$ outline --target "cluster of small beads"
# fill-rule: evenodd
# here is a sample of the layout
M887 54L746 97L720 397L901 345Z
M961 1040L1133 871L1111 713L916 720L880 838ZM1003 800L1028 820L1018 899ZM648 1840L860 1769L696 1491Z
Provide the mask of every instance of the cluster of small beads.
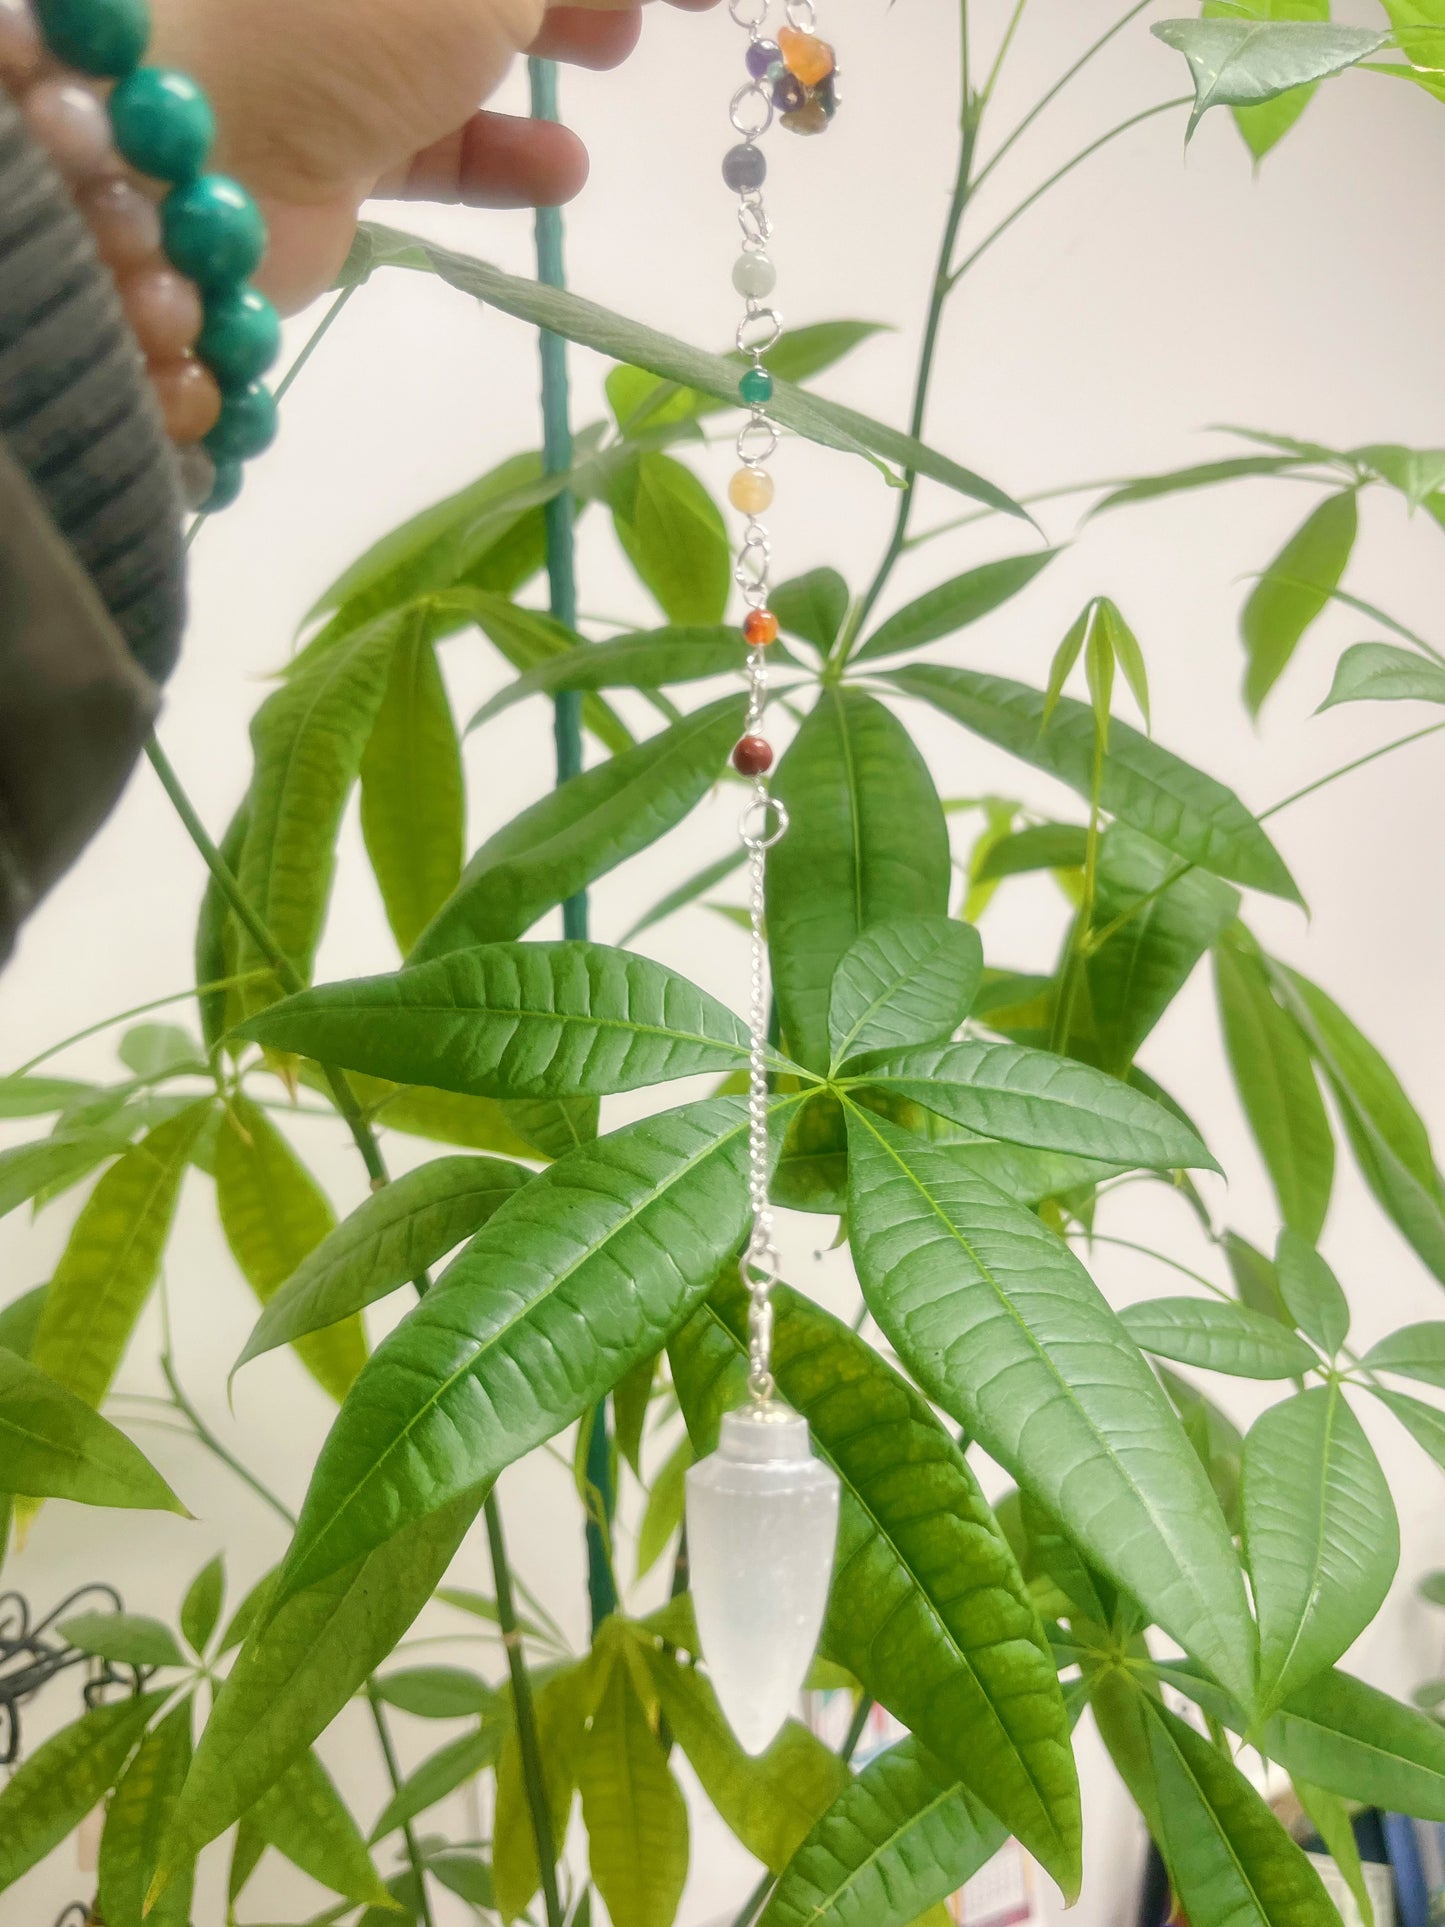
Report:
M236 183L204 169L216 134L213 112L202 90L185 74L141 63L151 34L147 0L0 0L0 82L17 102L35 139L70 184L102 258L115 277L123 310L144 356L167 432L179 450L187 497L197 508L222 509L240 494L243 462L270 446L278 425L274 399L260 379L280 353L280 323L274 307L248 283L266 249L265 223L252 198Z

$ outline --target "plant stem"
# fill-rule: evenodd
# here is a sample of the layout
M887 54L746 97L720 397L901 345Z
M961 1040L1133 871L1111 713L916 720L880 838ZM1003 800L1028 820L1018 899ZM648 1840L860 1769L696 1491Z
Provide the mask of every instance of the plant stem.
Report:
M160 1364L175 1406L187 1420L199 1442L238 1478L291 1529L296 1525L296 1515L268 1487L225 1447L209 1428L187 1396L176 1372L169 1349L161 1353Z
M972 192L971 172L979 125L974 101L968 91L968 31L966 8L960 21L964 48L963 71L964 79L959 160L936 266L916 379L909 431L915 440L922 436L944 309L953 284L950 271L958 236ZM905 475L891 540L872 582L849 625L840 648L840 668L845 664L905 548L916 490L916 473L910 469Z
M1423 728L1371 751L1318 779L1279 801L1260 813L1258 820L1262 822L1343 777L1403 747L1445 730L1445 723L1437 723Z
M366 1694L393 1794L400 1792L403 1781L382 1703L377 1696L374 1680L367 1680ZM426 1882L426 1869L412 1824L408 1822L403 1825L402 1832L409 1862L416 1882L421 1920L425 1927L435 1927Z
M1041 98L1006 139L979 173L976 185L981 185L1027 130L1068 85L1118 33L1151 4L1151 0L1136 0L1135 4L1063 74L1060 78Z
M588 1517L585 1525L590 1609L594 1630L617 1610L619 1601L607 1545L607 1528L615 1512L616 1498L612 1470L606 1399L593 1412L585 1470L602 1518ZM568 474L574 465L566 343L560 336L543 329L539 333L545 471L550 475ZM575 555L575 495L564 488L544 505L551 615L574 630L578 619ZM558 786L582 772L581 692L563 690L555 698L554 723ZM536 251L539 282L561 290L566 284L561 210L543 206L536 214ZM531 115L553 123L559 119L556 64L534 58L528 61ZM589 936L589 906L586 891L578 892L563 904L564 937L581 941Z
M980 96L981 103L986 103L991 97L1019 26L1028 0L1016 0L1015 8Z
M485 1514L494 1578L494 1590L512 1686L517 1739L534 1838L548 1927L563 1927L563 1916L557 1884L555 1848L547 1799L532 1690L516 1616L511 1576L498 1500L494 1489L485 1500Z
M1057 184L1103 148L1133 128L1161 114L1189 104L1192 97L1184 96L1159 103L1132 116L1092 142L1059 168L1021 202L964 260L954 272L949 283L950 290L1012 226Z
M232 910L270 964L287 993L296 994L307 986L242 892L235 877L206 830L156 737L151 735L145 752L189 835ZM347 1124L375 1190L385 1186L389 1178L377 1140L344 1072L321 1066L337 1109Z

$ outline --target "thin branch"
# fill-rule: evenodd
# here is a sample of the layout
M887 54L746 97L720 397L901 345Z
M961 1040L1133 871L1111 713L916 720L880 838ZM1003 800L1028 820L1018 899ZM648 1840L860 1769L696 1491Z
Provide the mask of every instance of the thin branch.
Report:
M980 95L980 104L986 104L991 98L1027 5L1027 0L1016 0L1016 4L993 64Z
M534 1701L515 1609L512 1578L496 1491L488 1494L484 1508L492 1562L497 1610L509 1666L517 1740L532 1827L548 1927L564 1927L556 1874L556 1856L541 1757Z
M120 1024L194 998L233 988L238 988L269 976L270 972L254 971L222 979L156 999L99 1021L49 1047L7 1076L17 1078L27 1075L41 1064L70 1048Z
M1445 730L1445 722L1427 726L1373 750L1310 783L1261 812L1258 819L1262 822L1338 780L1404 747Z
M177 1410L181 1412L191 1427L197 1440L238 1478L290 1528L294 1530L297 1520L296 1515L213 1434L187 1396L177 1374L171 1353L168 1348L161 1355L160 1364Z
M1010 228L1057 184L1102 149L1127 132L1159 115L1189 104L1192 97L1181 96L1143 110L1099 137L1053 173L1006 217L964 260L954 272L948 284L950 291Z
M394 1794L399 1794L403 1781L383 1705L378 1696L374 1679L368 1679L365 1690L389 1780ZM411 1821L401 1827L408 1858L416 1884L422 1927L435 1927L426 1881L426 1867Z

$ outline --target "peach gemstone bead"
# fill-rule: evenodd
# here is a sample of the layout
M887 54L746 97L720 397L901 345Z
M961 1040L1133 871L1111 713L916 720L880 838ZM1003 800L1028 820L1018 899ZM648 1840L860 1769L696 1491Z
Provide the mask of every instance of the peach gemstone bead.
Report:
M835 57L833 48L818 36L792 27L784 27L779 31L778 42L785 63L790 72L807 87L816 87L835 70Z
M204 321L200 292L194 284L166 266L157 265L132 273L121 282L119 292L125 315L149 362L162 364L178 359L194 347Z
M0 80L12 87L24 86L39 72L44 56L44 44L28 0L0 0Z
M77 82L59 77L39 80L26 92L22 108L34 136L63 174L75 180L119 170L121 164L112 144L108 111L94 92Z
M90 182L79 190L76 204L89 227L102 260L119 276L152 264L161 254L162 234L159 210L147 196L125 179L115 177Z
M181 447L203 440L217 424L223 406L220 390L210 371L193 356L150 368L150 377L160 405L168 437Z
M734 508L747 515L756 515L766 510L773 502L775 490L773 481L766 471L758 468L743 467L735 474L729 486L729 498Z

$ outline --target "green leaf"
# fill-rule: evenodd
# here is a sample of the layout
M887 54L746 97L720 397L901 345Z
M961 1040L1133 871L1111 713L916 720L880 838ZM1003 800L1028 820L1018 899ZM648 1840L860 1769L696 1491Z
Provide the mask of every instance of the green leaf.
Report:
M503 1738L501 1721L494 1720L453 1740L423 1761L404 1781L390 1799L372 1829L370 1841L373 1846L424 1813L485 1770L498 1764ZM378 1697L390 1698L389 1694L379 1691Z
M641 1481L641 1453L659 1360L645 1359L625 1373L613 1388L613 1409L617 1447L624 1460Z
M193 1860L202 1848L242 1817L335 1719L367 1676L390 1654L440 1582L481 1505L484 1494L478 1488L397 1533L386 1543L319 1585L290 1598L257 1629L271 1599L272 1574L241 1610L255 1615L242 1652L217 1697L164 1845L160 1874L167 1877Z
M389 682L393 657L415 624L406 611L365 623L306 669L299 670L267 699L252 719L251 734L255 764L245 838L235 870L241 891L299 975L309 981L329 901L341 820ZM248 930L237 931L236 970L244 973L272 968ZM249 985L240 992L244 1011L260 1010L280 992L273 973L271 982Z
M1425 1819L1445 1821L1445 1731L1439 1723L1345 1673L1332 1670L1296 1691L1265 1731L1269 1754L1290 1772L1352 1800Z
M129 1130L112 1128L62 1133L0 1153L0 1218L41 1194L49 1194L84 1177L101 1162L124 1150L129 1136Z
M793 1857L759 1923L759 1927L909 1927L935 1903L952 1897L1003 1846L1007 1831L911 1736L874 1757L837 1799Z
M553 1672L533 1694L544 1792L554 1846L560 1856L567 1833L587 1720L594 1710L599 1668L590 1660ZM507 1921L526 1912L540 1884L533 1825L522 1770L515 1721L507 1731L498 1768L493 1828L493 1870L497 1907Z
M1245 1545L1260 1630L1262 1707L1268 1712L1340 1657L1375 1616L1389 1588L1399 1560L1399 1533L1389 1487L1365 1434L1335 1382L1296 1395L1265 1411L1246 1438L1242 1495Z
M773 790L793 819L790 833L768 854L767 915L774 981L784 1037L795 1058L812 1069L828 1063L828 1006L834 972L855 941L873 926L902 918L947 916L951 871L946 822L927 765L901 725L883 706L857 689L826 688L779 765Z
M1234 120L1256 163L1293 127L1308 105L1316 89L1312 84L1289 89L1266 103L1234 108ZM1202 17L1235 19L1243 17L1266 21L1329 21L1329 0L1206 0Z
M785 632L810 644L826 657L830 654L840 634L850 606L850 593L843 577L835 570L824 567L779 585L770 595L769 605Z
M872 926L844 953L830 986L829 1023L833 1062L837 1066L864 1052L933 1042L951 1036L969 1014L983 975L983 951L974 927L942 917L915 917Z
M1371 1386L1374 1395L1384 1403L1417 1442L1441 1467L1445 1469L1445 1415L1433 1406L1407 1395Z
M464 860L465 785L455 720L438 664L429 613L425 605L416 611L392 655L388 679L360 765L361 823L368 853L398 947L405 953L458 884Z
M635 748L564 783L489 839L470 860L457 892L422 935L410 958L417 963L470 945L518 938L549 910L658 839L686 817L720 775L742 723L743 698L729 697L693 714Z
M58 1630L77 1650L135 1668L181 1667L188 1664L173 1635L161 1621L143 1615L95 1610L75 1615L62 1622Z
M9 1120L48 1115L66 1109L75 1102L91 1094L93 1087L73 1080L36 1076L13 1076L0 1079L0 1119Z
M1333 1092L1362 1175L1384 1210L1434 1275L1445 1282L1445 1186L1436 1168L1426 1127L1384 1058L1324 992L1292 969L1271 966L1271 982L1301 1026Z
M734 1014L679 975L643 957L580 942L480 944L394 974L326 986L277 1005L246 1028L248 1036L274 1050L291 1051L403 1083L428 1085L473 1095L518 1098L589 1096L635 1089L705 1072L728 1073L747 1062L747 1032Z
M239 1094L228 1102L222 1121L216 1156L217 1198L222 1226L234 1258L264 1307L335 1228L336 1218L326 1197L267 1114L252 1100ZM367 1348L364 1328L358 1316L296 1340L297 1354L321 1387L340 1402L366 1361Z
M1227 1056L1241 1103L1269 1175L1284 1222L1306 1240L1318 1239L1329 1208L1335 1168L1334 1137L1315 1076L1308 1044L1294 1016L1276 999L1267 969L1248 941L1227 933L1214 952L1216 994Z
M626 931L620 940L621 947L627 947L645 931L664 921L680 910L690 905L738 869L745 862L746 852L740 848L711 863L661 899L639 920Z
M1234 1376L1266 1380L1296 1377L1319 1366L1318 1358L1308 1345L1273 1319L1228 1302L1182 1297L1146 1301L1125 1308L1119 1316L1136 1345L1150 1354Z
M109 1801L99 1851L97 1908L109 1927L143 1927L147 1917L151 1927L186 1927L190 1914L193 1878L181 1878L168 1890L150 1916L143 1917L144 1903L159 1853L161 1840L188 1770L192 1754L192 1701L189 1695L144 1738Z
M123 1155L102 1178L77 1219L49 1287L32 1353L34 1365L91 1407L98 1407L111 1387L131 1335L155 1283L189 1159L213 1109L210 1099L189 1106Z
M1097 612L1097 629L1123 674L1148 730L1151 722L1151 709L1146 666L1140 644L1116 604L1105 596L1099 600Z
M47 1288L43 1285L34 1288L0 1309L0 1349L10 1351L28 1361L43 1310Z
M973 874L976 883L993 882L1011 876L1045 870L1074 870L1082 868L1086 856L1087 832L1084 827L1068 824L1045 823L1028 826L990 845Z
M1295 1781L1294 1789L1302 1807L1321 1839L1350 1891L1364 1927L1375 1927L1373 1903L1363 1871L1359 1848L1354 1834L1351 1808L1336 1795L1302 1781Z
M113 1425L31 1363L8 1350L0 1348L0 1492L34 1499L61 1498L89 1505L185 1513L185 1507L136 1446Z
M361 1834L320 1759L309 1749L294 1762L252 1809L247 1818L263 1839L319 1884L351 1900L385 1904L387 1892L374 1869Z
M1206 1477L1155 1380L1117 1319L1071 1252L1038 1219L974 1176L950 1151L907 1138L864 1112L849 1116L850 1221L860 1278L872 1314L922 1388L1055 1516L1066 1518L1082 1551L1140 1602L1161 1627L1248 1700L1252 1693L1254 1634L1232 1545Z
M1278 455L1233 457L1138 479L1108 493L1090 512L1094 515L1116 508L1248 477L1271 476L1283 473L1298 466L1300 458L1295 455Z
M690 389L634 366L615 367L605 383L608 399L623 433L631 435L649 423L683 423L739 406L736 384L749 362L740 354L722 358L733 371L733 386L723 397ZM870 338L888 330L886 324L851 321L819 323L785 331L768 354L768 364L777 379L798 383L825 371Z
M684 1666L649 1643L643 1650L667 1722L715 1809L741 1843L773 1872L781 1872L808 1833L849 1782L849 1771L835 1755L797 1721L788 1721L778 1739L760 1759L745 1755L722 1715L711 1685L697 1669Z
M707 1290L718 1267L741 1243L745 1218L745 1109L736 1099L715 1099L644 1120L563 1158L506 1203L427 1298L380 1347L355 1386L319 1458L271 1610L381 1544L404 1522L426 1516L574 1422L637 1360L655 1353Z
M1245 681L1246 703L1255 715L1287 665L1304 633L1327 606L1345 571L1359 527L1356 491L1348 489L1327 498L1311 514L1266 569L1248 599L1241 620L1241 632L1249 664Z
M1232 1534L1237 1536L1242 1528L1239 1505L1244 1439L1232 1420L1194 1385L1162 1366L1157 1368L1159 1377L1208 1478Z
M778 1288L772 1368L783 1400L807 1419L818 1454L839 1474L843 1495L834 1585L822 1646L989 1807L1048 1869L1068 1895L1078 1890L1081 1825L1067 1718L1052 1659L1022 1575L966 1461L919 1396L847 1327L798 1295ZM740 1284L723 1283L672 1343L674 1382L699 1455L714 1448L723 1414L746 1398L749 1306Z
M1293 22L1265 24L1235 20L1159 21L1150 31L1187 59L1197 94L1186 139L1192 135L1203 113L1215 106L1241 107L1268 101L1294 88L1344 71L1384 45L1390 36L1356 28Z
M1227 879L1299 902L1297 886L1262 828L1231 791L1123 723L1114 722L1104 763L1100 805L1108 812L1186 860ZM964 726L1030 764L1058 778L1087 799L1092 791L1095 722L1087 706L1064 697L1045 730L1043 694L1011 680L966 670L923 665L887 673L886 680L903 694L929 703Z
M164 1690L98 1707L46 1740L18 1767L0 1794L0 1892L10 1887L65 1840L114 1785L146 1727L168 1697Z
M448 1666L428 1666L403 1669L381 1676L375 1683L376 1698L416 1717L431 1719L477 1718L496 1707L498 1695L480 1676L460 1668Z
M1337 1356L1350 1330L1350 1309L1344 1293L1328 1264L1305 1240L1287 1227L1280 1232L1276 1252L1276 1274L1283 1302L1294 1324L1330 1358Z
M723 619L731 586L731 556L727 529L719 508L692 471L662 452L647 452L612 472L606 490L619 542L638 576L672 623L717 624Z
M614 1663L578 1758L578 1778L589 1843L590 1875L616 1927L672 1927L686 1882L689 1858L689 1830L686 1804L647 1716L625 1654Z
M1381 0L1395 30L1395 39L1407 58L1417 67L1429 70L1438 70L1445 66L1445 8L1440 0Z
M240 926L214 876L208 874L196 926L194 942L194 969L197 986L207 986L229 980L237 974ZM231 1025L244 1015L241 985L219 990L207 989L196 998L207 1053L217 1051ZM231 875L236 875L250 824L251 806L249 792L233 815L219 843L219 851Z
M1102 615L1103 604L1095 604L1094 619L1089 627L1085 654L1086 682L1089 691L1097 738L1107 751L1115 670L1115 661L1111 642Z
M477 1908L489 1909L495 1907L495 1892L490 1868L478 1854L444 1852L429 1854L426 1858L427 1869L442 1885Z
M180 1025L144 1024L130 1028L124 1035L116 1051L121 1062L139 1078L157 1080L172 1075L188 1073L209 1075L204 1053L196 1039Z
M686 1473L695 1460L691 1442L684 1436L653 1480L638 1531L636 1579L639 1583L658 1561L681 1526L684 1518Z
M1381 1340L1367 1352L1360 1363L1371 1371L1385 1371L1445 1388L1445 1323L1430 1321L1410 1325Z
M523 1167L497 1159L459 1156L437 1159L397 1179L366 1200L306 1257L266 1306L235 1367L278 1346L335 1325L417 1277L480 1228L533 1175Z
M1445 486L1445 449L1418 450L1395 444L1373 444L1349 451L1350 458L1365 464L1404 496L1412 513ZM1439 44L1445 49L1445 28L1441 28Z
M1329 694L1319 706L1321 711L1345 703L1363 701L1421 700L1438 704L1445 703L1445 668L1413 649L1394 644L1367 642L1351 646L1340 657Z
M568 292L505 274L483 262L393 230L369 224L366 232L383 249L406 250L394 265L416 267L412 249L425 256L431 270L459 291L526 322L710 396L736 408L740 362L701 351ZM1024 510L1001 490L916 440L853 410L795 388L775 348L769 359L777 380L768 413L780 425L822 445L884 460L933 480L1003 512L1023 516ZM866 324L832 324L834 330L851 328L854 342Z
M1273 1319L1291 1329L1293 1324L1280 1293L1277 1275L1273 1261L1237 1233L1231 1231L1224 1234L1223 1248L1237 1296L1244 1305Z
M736 627L670 628L623 635L550 659L509 683L482 705L467 726L470 732L533 694L554 694L563 690L593 691L608 688L655 689L743 671L748 650Z
M225 1573L224 1556L217 1554L197 1575L186 1595L181 1608L180 1621L182 1633L196 1655L202 1657L219 1623L225 1597Z
M1061 551L1049 548L983 564L939 586L890 617L856 653L853 660L859 662L899 653L944 638L983 618L1023 591Z
M450 591L438 598L439 608L462 624L475 623L514 669L525 673L551 662L568 662L582 658L590 646L579 633L546 614L514 604L503 595L467 589ZM618 755L634 747L634 736L599 695L587 692L580 703L583 726L610 752Z
M1076 1053L1116 1076L1127 1076L1141 1046L1189 979L1201 957L1239 913L1239 894L1206 872L1188 868L1153 841L1116 822L1098 844L1091 937L1070 1039Z
M1072 1059L1004 1042L970 1038L956 1043L891 1052L871 1059L856 1075L868 1085L918 1104L989 1138L1126 1165L1160 1169L1217 1167L1192 1130L1170 1111L1132 1087Z

